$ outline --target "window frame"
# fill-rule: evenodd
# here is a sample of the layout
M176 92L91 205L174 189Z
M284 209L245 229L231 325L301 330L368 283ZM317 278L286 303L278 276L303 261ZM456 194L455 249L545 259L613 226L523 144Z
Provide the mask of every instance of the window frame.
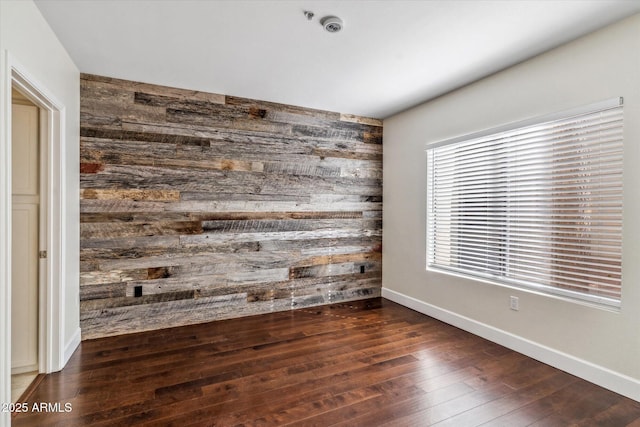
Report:
M427 164L427 183L426 194L427 198L426 225L426 251L425 258L427 270L448 274L482 282L511 287L526 291L530 291L549 296L568 298L573 301L593 303L599 306L620 309L622 302L622 289L623 279L622 275L623 241L622 231L623 227L623 206L624 200L623 187L624 175L623 165L620 165L620 234L619 249L620 253L619 294L617 298L568 289L539 283L527 283L522 280L512 280L505 276L482 274L460 268L459 260L456 268L430 264L430 251L435 244L431 241L434 232L430 228L433 205L433 176L435 172L430 166L429 153L438 148L493 137L536 126L569 119L572 117L585 115L623 107L623 97L617 97L612 99L591 104L572 109L536 117L499 126L449 139L426 144ZM507 220L501 233L505 235L504 242L504 251L509 253L509 223ZM620 149L624 150L624 129L621 123ZM453 242L453 238L449 238L447 242ZM622 110L619 115L624 116ZM505 259L508 263L507 255Z

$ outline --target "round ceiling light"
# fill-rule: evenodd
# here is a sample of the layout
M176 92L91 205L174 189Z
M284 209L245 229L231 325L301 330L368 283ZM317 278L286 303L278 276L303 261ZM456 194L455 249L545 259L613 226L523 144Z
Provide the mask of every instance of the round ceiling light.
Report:
M327 32L334 33L341 31L343 27L343 22L340 18L333 16L328 16L323 18L322 18L320 22L321 24Z

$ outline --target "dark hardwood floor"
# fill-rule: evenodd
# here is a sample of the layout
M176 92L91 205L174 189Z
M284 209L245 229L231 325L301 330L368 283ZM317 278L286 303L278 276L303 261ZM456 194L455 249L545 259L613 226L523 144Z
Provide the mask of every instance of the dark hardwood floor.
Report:
M27 401L30 409L34 403L47 402L62 412L20 413L13 417L13 426L229 426L242 425L377 426L477 426L640 426L640 404L512 351L383 299L367 300L95 340L83 342L63 371L46 376ZM73 410L64 413L66 403Z

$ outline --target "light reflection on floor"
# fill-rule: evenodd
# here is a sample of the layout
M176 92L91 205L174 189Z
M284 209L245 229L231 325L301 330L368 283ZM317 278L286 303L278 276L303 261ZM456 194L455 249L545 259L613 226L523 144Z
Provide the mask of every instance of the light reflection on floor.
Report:
M11 380L11 396L12 402L16 403L19 397L20 397L33 381L36 377L38 373L37 371L32 371L34 372L29 372L20 374L16 374L12 375Z

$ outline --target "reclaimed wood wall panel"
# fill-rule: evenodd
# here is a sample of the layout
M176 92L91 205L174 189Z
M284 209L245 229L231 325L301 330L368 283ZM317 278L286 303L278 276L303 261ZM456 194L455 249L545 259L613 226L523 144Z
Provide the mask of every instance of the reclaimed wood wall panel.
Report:
M80 152L81 210L81 328L85 339L379 296L381 287L382 189L382 122L375 119L228 96L165 87L84 74L81 78L81 148ZM136 288L142 288L142 296L136 296Z

